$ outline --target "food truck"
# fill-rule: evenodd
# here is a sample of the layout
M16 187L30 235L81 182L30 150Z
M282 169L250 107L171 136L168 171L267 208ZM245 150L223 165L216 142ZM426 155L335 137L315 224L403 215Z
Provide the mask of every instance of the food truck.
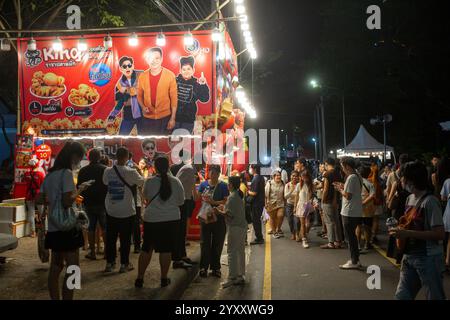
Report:
M20 119L15 153L15 177L14 198L23 197L27 187L23 181L24 173L30 169L28 165L30 159L35 158L44 172L48 170L57 154L67 140L78 140L88 149L99 146L113 160L119 146L125 146L132 152L135 163L144 158L150 167L156 155L162 153L168 154L174 164L181 159L173 159L174 149L182 138L182 150L190 149L188 154L206 150L212 154L226 144L237 140L238 132L244 132L245 112L239 108L235 100L235 91L238 86L238 71L237 56L230 36L226 30L221 31L221 41L213 41L213 30L203 30L190 33L192 39L186 44L184 32L166 32L161 43L161 33L146 32L129 34L89 34L82 37L73 35L62 37L35 37L36 47L30 50L27 37L18 40ZM145 72L154 61L155 56L161 58L156 63L162 63L163 72L159 81L155 100L162 99L166 95L171 99L169 108L176 104L178 117L185 123L183 135L174 135L170 132L159 132L151 126L158 111L141 102L146 100L145 83L153 80L144 78ZM232 153L247 147L233 147L231 153L217 157L225 176L235 169L242 170L246 166L233 159ZM212 138L204 138L204 132L212 129L224 134L219 143ZM194 234L191 238L199 237L199 230L193 230ZM164 101L159 101L155 105L164 105Z

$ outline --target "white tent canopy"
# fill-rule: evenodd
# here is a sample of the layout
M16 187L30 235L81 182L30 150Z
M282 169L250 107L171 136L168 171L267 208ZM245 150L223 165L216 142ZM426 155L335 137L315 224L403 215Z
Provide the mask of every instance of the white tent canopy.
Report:
M346 146L344 150L338 150L338 158L347 155L352 155L367 156L374 155L381 156L384 152L384 144L380 143L373 137L370 134L362 124L353 140L350 144ZM386 146L387 155L389 160L389 153L394 153L394 147Z
M375 152L384 152L384 144L380 143L374 138L368 132L363 125L361 125L358 132L356 136L350 144L343 149L348 153L350 152L352 153ZM386 149L388 152L392 152L395 150L391 147L386 145Z

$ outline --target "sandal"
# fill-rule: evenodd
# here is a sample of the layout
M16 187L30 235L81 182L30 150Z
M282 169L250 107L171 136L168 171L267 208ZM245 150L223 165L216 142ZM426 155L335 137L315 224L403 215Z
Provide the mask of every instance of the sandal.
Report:
M321 245L320 248L323 249L337 249L335 245L331 243L329 243L327 244Z

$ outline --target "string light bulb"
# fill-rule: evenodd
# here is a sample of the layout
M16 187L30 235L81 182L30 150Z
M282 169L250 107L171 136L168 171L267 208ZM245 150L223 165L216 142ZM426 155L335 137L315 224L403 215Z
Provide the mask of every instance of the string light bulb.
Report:
M32 38L28 40L27 45L27 49L30 51L35 51L37 48L36 39L35 41L33 37L30 37Z
M165 35L161 32L162 33L159 33L156 39L156 42L157 46L162 47L166 45L166 39Z
M188 33L184 35L184 45L188 47L193 45L194 43L194 39L192 33L189 31Z
M137 46L138 44L138 37L136 33L134 31L130 36L128 40L129 45L132 46Z
M108 49L112 48L113 44L113 42L112 38L109 33L108 35L104 37L104 46L107 50Z
M81 37L78 42L78 43L77 47L79 51L86 51L88 48L87 42L85 38Z
M53 41L52 46L53 50L58 51L62 51L63 49L63 45L61 40L60 37L58 37Z

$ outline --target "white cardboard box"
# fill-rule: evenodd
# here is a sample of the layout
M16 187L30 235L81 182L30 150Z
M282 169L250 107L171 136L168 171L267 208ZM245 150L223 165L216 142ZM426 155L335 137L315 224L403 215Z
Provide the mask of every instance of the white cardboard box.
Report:
M31 227L28 221L23 221L15 223L10 222L6 221L0 221L0 233L3 233L13 235L19 238L25 237L30 235L31 233Z
M2 201L2 203L6 203L20 205L25 205L25 198L17 198L13 199L7 199Z
M0 205L0 221L17 223L16 222L26 221L27 219L26 207L23 205L12 206L9 204L8 206L2 203Z

